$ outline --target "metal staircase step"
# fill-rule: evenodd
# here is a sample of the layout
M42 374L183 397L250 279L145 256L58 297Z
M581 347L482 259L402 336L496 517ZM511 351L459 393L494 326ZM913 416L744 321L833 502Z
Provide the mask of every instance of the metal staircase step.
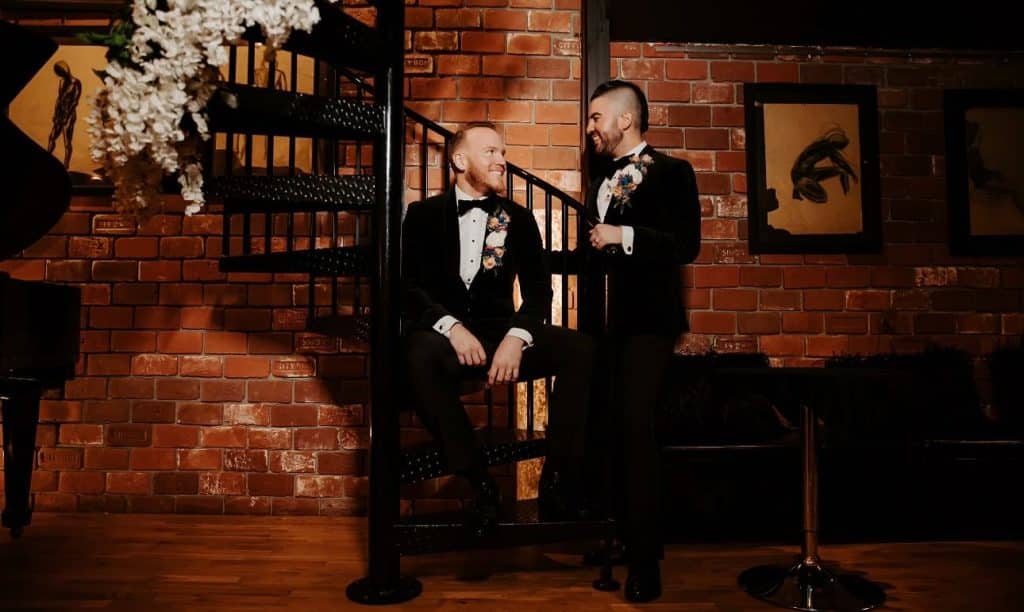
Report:
M292 33L283 48L288 51L317 58L337 67L350 67L365 71L372 71L381 67L382 60L386 55L377 31L344 12L340 2L330 2L323 0L315 0L322 20L309 33L297 29ZM258 27L252 27L245 33L244 38L256 42L261 42L264 38Z
M356 276L367 275L371 253L367 247L338 247L340 248L306 250L221 257L220 262L220 270L226 272L261 272L284 273L298 272L316 275Z
M489 466L506 464L544 456L548 450L544 431L529 432L525 430L485 429L477 432L478 441ZM445 475L450 473L438 445L431 443L427 443L408 447L402 449L400 474L402 483L412 483Z
M608 519L597 519L586 521L544 521L540 519L536 499L504 504L495 534L482 537L473 535L465 526L467 515L459 512L414 516L400 520L395 526L397 545L401 554L408 555L481 548L496 548L542 544L572 540L611 538L615 523Z
M269 135L279 135L360 140L371 140L380 136L383 128L383 111L375 105L344 98L336 98L289 92L237 84L225 84L213 95L208 106L211 129L217 131Z
M304 176L240 176L218 177L208 179L204 186L207 196L224 201L226 214L250 213L338 211L368 211L373 209L376 198L374 177L366 175L337 176L308 175Z
M328 336L339 337L362 342L370 342L370 315L333 315L313 318L309 326L309 331Z

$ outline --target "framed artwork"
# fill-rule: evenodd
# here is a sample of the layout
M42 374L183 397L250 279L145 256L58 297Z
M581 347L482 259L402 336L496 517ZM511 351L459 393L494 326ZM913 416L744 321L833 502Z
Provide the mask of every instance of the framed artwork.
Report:
M1024 255L1024 90L946 90L945 95L945 131L950 240L950 252L955 255Z
M73 193L112 193L112 185L98 174L98 164L91 160L87 119L91 109L90 100L103 83L94 71L104 69L107 64L105 57L107 46L66 43L60 44L57 51L12 102L7 109L9 119L24 133L64 164L70 174Z
M7 110L10 120L34 141L64 164L71 176L73 193L105 194L113 192L113 186L98 173L99 165L91 160L87 119L91 110L91 100L103 83L94 71L105 69L107 46L84 44L69 36L56 36L60 44L58 50L11 103ZM305 174L312 172L312 139L276 137L274 146L269 146L268 137L234 135L232 145L228 146L225 133L216 134L213 148L212 169L214 175L223 174L230 156L235 173L240 172L245 160L251 160L255 173L265 172L266 167L272 165L276 174L287 174L289 162L294 163L296 173ZM293 72L290 52L279 51L274 79L277 89L289 90L294 78L297 92L312 93L314 69L312 58L298 56ZM256 68L255 81L262 84L269 78L262 47L257 47L257 55L252 63ZM249 62L247 46L237 47L240 82L246 82L245 71ZM178 190L176 181L167 178L164 182L164 189L171 192ZM221 70L225 80L228 75L226 66Z
M878 155L878 120L876 91L873 86L776 84L746 83L744 87L748 181L749 251L753 253L867 253L881 251L881 230Z

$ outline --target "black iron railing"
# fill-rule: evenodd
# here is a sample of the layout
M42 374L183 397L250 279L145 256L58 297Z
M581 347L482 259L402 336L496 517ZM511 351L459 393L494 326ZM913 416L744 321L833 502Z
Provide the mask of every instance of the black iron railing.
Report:
M246 265L244 257L252 255L281 254L280 261L291 261L286 254L313 249L363 248L372 229L372 206L361 207L351 204L344 210L302 210L294 206L287 210L260 211L248 203L241 207L229 204L225 205L223 235L225 258L237 258L228 268L243 271L266 269L266 258ZM310 173L323 176L372 177L373 168L364 161L373 154L373 145L357 139L321 136L273 138L227 132L220 167L212 170L225 176L295 176ZM575 271L568 253L579 235L583 206L569 194L515 164L507 164L506 195L539 216L544 244L551 260L556 300L550 322L571 327L575 312ZM317 62L312 63L311 89L299 90L301 77L299 54L289 53L282 62L272 61L263 70L257 67L257 44L249 41L243 53L232 47L225 81L286 90L291 93L346 99L361 105L374 99L373 74ZM363 275L309 273L305 294L306 316L313 330L343 335L368 334L369 307ZM448 189L452 178L446 167L451 130L407 107L401 131L406 155L403 199L408 203ZM535 385L525 383L525 430L534 430ZM516 428L516 388L509 385L506 426ZM494 399L489 388L485 393L488 426L495 425ZM275 161L275 152L287 150L287 162L281 167ZM254 151L265 157L262 167L254 157ZM287 262L276 271L290 271Z
M274 274L273 281L292 283L295 306L304 305L308 328L330 335L368 340L371 369L369 532L368 576L348 587L349 598L368 603L399 601L416 595L419 584L400 575L400 555L453 546L447 523L407 524L399 521L399 484L444 474L437 449L401 448L398 416L400 377L398 361L401 224L405 204L448 190L451 181L447 160L451 131L402 104L402 2L378 2L378 26L373 38L358 24L335 15L269 61L258 63L259 45L254 41L231 49L221 93L211 106L211 125L220 126L208 157L209 194L224 201L222 270ZM507 164L507 196L536 214L551 267L556 299L548 322L573 327L576 274L569 255L583 229L583 206L563 190L513 164ZM508 386L504 427L495 427L495 401L489 388L485 393L488 428L505 432L491 441L489 455L494 464L544 456L543 436L534 436L538 393L550 398L551 378ZM333 26L343 30L347 39L376 41L378 65L354 64L331 45ZM521 527L533 538L562 537L564 529L527 520ZM577 526L578 536L605 533L605 522ZM522 543L510 530L511 541Z

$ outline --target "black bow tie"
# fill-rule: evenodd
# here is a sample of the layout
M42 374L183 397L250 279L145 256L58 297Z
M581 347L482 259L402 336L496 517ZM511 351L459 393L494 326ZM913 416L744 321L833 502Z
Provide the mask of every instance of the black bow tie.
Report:
M495 210L495 199L492 197L487 197L482 199L468 200L458 200L458 214L460 217L474 208L478 208L490 214Z
M616 160L610 161L606 169L605 178L607 179L612 177L614 173L623 168L629 164L632 156L626 155Z

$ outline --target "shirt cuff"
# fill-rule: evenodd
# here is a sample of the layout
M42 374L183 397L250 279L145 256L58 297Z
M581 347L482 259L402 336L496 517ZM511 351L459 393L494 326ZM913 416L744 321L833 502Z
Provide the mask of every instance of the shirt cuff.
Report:
M632 254L634 243L634 229L630 226L621 226L622 236L622 244L624 253L628 255Z
M509 329L506 335L513 336L520 339L524 342L524 350L533 345L533 337L529 332L521 328L514 327Z
M445 315L438 320L433 326L434 330L448 338L450 338L452 327L460 321L451 315Z

